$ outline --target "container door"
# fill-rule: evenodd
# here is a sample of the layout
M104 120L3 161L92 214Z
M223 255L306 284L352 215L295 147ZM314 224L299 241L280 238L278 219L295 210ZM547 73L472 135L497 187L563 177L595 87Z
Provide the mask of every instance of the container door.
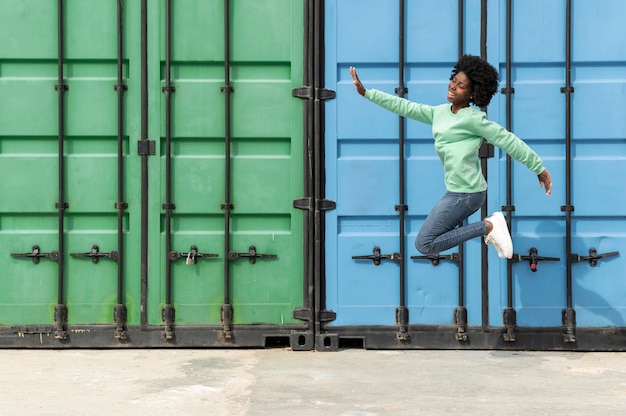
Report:
M437 257L423 257L413 245L419 228L435 203L445 192L442 167L434 149L430 126L405 120L367 101L356 93L348 69L354 65L366 88L375 88L391 94L403 93L407 99L435 105L445 102L450 72L461 50L471 50L478 55L479 25L470 23L480 21L480 8L475 4L463 11L457 1L431 1L407 2L403 12L399 2L354 0L350 1L329 1L326 5L326 85L337 90L337 99L327 104L326 142L327 198L337 201L337 210L329 211L326 232L326 307L337 312L336 319L328 325L329 329L363 326L399 326L398 340L407 345L410 339L401 335L403 324L454 325L457 309L467 309L470 324L481 325L480 240L464 244L465 256L455 248ZM405 78L405 85L399 85L401 67ZM403 21L405 44L400 38ZM400 49L406 52L402 63ZM402 210L406 213L403 221L400 215ZM459 39L459 31L466 36Z
M303 304L303 212L293 207L293 201L303 195L303 142L302 101L292 96L292 89L301 86L303 54L303 3L286 0L240 0L229 2L214 0L179 0L170 2L161 1L158 10L152 9L150 64L150 95L153 102L161 104L152 113L151 130L160 139L157 144L158 166L154 166L151 232L160 239L152 243L153 267L160 272L151 274L149 319L152 324L165 323L166 331L173 325L217 325L223 328L222 341L231 339L233 326L254 324L285 325L302 323L293 318L293 310Z
M130 190L139 187L138 166L132 152L131 141L137 130L139 86L131 76L126 48L133 40L134 21L139 17L138 8L128 2L118 17L117 1L67 0L59 10L55 1L19 0L1 0L0 5L4 19L1 31L4 41L0 46L0 82L3 93L0 99L0 171L3 177L0 187L0 265L3 288L0 292L0 321L13 332L54 334L59 340L72 340L66 325L117 323L115 337L125 338L126 323L138 323L139 286L137 279L128 278L139 274L138 199ZM123 58L119 56L118 33L122 38ZM113 341L114 331L105 336Z
M617 0L605 2L571 1L544 2L538 1L514 2L510 11L510 88L510 125L513 131L525 140L541 155L552 174L554 186L552 196L548 197L538 188L535 176L517 162L513 165L511 179L507 182L505 156L499 153L499 168L494 169L489 182L499 181L500 197L492 200L494 209L508 204L505 193L508 187L512 193L512 231L515 253L521 257L512 265L512 280L507 284L507 268L490 268L490 281L499 283L492 287L490 323L497 326L500 322L502 309L515 309L519 327L563 327L567 344L576 341L576 327L623 327L626 321L624 272L626 267L622 253L626 253L624 211L626 195L623 191L626 125L619 105L626 98L625 45L626 33L620 18L626 11L625 4ZM500 29L489 50L502 69L503 82L507 79L506 41L507 37L506 1L492 3L490 14L492 27ZM489 114L503 125L507 122L506 108L507 96L501 95ZM568 42L567 7L571 7L571 30ZM510 295L513 303L506 303Z

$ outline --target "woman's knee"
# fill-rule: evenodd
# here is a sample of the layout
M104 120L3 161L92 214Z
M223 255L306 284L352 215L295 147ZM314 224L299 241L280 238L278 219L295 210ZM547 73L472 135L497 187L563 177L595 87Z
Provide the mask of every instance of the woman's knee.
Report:
M422 254L426 255L435 254L437 254L433 252L433 239L431 238L425 238L423 235L419 234L418 235L415 241L415 246L418 251Z

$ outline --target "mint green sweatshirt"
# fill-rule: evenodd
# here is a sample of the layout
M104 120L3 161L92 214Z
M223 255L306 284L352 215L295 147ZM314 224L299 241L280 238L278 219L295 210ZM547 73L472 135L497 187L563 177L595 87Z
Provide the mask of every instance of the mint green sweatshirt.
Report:
M522 140L495 122L487 120L485 112L473 107L467 107L460 110L455 114L451 112L452 104L433 106L417 103L374 89L367 89L365 96L368 100L402 116L432 125L432 131L435 142L435 149L443 164L446 189L451 192L474 193L486 190L487 184L482 173L478 156L478 150L484 139L503 150L513 158L525 165L538 176L545 169L539 156Z

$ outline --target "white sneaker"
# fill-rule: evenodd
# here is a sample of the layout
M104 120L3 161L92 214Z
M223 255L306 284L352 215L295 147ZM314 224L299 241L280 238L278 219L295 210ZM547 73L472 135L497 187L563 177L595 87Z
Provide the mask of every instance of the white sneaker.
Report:
M497 251L500 258L504 258L511 259L513 254L513 246L510 234L504 217L501 212L495 212L489 217L485 218L485 221L489 221L493 225L493 229L488 235L484 237L485 244L492 244Z

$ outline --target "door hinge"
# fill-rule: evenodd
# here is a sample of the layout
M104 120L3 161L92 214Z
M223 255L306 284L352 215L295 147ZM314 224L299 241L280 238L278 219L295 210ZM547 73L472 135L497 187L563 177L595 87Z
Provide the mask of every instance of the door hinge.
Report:
M156 147L155 142L154 140L140 140L136 143L138 143L138 155L142 156L146 156L155 155L156 151Z
M309 321L311 312L309 308L299 307L301 308L295 308L293 312L293 318L304 321ZM320 310L318 316L319 322L328 322L336 320L336 312L329 310Z
M302 87L292 89L292 96L297 98L306 99L326 100L330 99L334 99L336 96L336 91L323 88L315 88L311 86L304 86Z
M325 211L330 210L336 209L336 202L331 200L323 199L315 199L311 197L304 197L293 201L293 207L298 209L307 210Z

